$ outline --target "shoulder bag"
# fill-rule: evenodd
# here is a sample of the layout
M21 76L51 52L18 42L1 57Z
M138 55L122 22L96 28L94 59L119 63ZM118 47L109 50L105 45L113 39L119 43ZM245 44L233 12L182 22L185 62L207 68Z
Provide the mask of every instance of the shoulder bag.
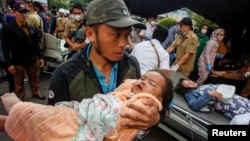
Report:
M158 69L160 66L160 60L158 52L155 46L151 40L150 41L150 42L156 53L158 62Z

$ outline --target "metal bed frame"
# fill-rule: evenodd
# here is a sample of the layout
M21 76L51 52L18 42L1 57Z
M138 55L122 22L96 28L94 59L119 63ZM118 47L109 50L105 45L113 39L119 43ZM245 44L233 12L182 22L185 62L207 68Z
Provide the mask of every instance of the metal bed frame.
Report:
M47 73L53 73L48 69L51 68L55 68L60 64L65 61L68 54L69 53L67 48L64 47L65 40L63 40L59 39L52 35L48 33L44 33L44 49L43 53L46 63L45 67L44 68L44 72Z

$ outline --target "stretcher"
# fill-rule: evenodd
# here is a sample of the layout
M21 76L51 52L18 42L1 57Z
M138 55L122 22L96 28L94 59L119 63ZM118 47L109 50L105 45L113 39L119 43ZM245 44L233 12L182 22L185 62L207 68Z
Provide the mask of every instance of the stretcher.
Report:
M55 68L60 64L65 61L65 59L69 53L67 48L64 47L65 41L64 39L59 39L52 35L48 33L44 33L44 49L43 53L46 63L45 67L44 68L44 72L51 73L51 71L49 71L49 68Z
M229 124L230 120L222 114L216 111L214 111L210 113L206 113L196 112L190 109L185 100L183 95L182 95L175 93L174 96L174 104L170 112L170 116L164 119L159 125L159 127L166 131L168 133L180 140L184 140L205 141L208 139L207 130L208 132L208 125L225 125ZM174 86L177 84L180 78L185 78L183 75L178 72L171 72L171 79L173 80Z

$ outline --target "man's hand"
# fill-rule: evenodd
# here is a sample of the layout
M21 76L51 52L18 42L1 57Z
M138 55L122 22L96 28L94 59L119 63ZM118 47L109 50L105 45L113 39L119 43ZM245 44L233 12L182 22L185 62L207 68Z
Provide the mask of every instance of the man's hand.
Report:
M129 108L130 108L138 112L133 112L133 114L124 112L121 113L121 117L124 118L128 119L126 120L125 120L121 123L123 127L128 128L134 128L142 130L145 130L151 127L156 125L159 121L160 120L160 116L157 110L157 106L153 101L149 100L145 100L142 102L150 108L144 108L136 104L130 103L126 105L128 109Z
M175 72L179 69L179 65L177 64L173 66L171 66L170 70Z
M5 115L0 115L0 132L5 132L5 122L7 118L7 116Z
M12 74L14 74L16 72L15 69L14 65L12 65L8 67L8 71Z

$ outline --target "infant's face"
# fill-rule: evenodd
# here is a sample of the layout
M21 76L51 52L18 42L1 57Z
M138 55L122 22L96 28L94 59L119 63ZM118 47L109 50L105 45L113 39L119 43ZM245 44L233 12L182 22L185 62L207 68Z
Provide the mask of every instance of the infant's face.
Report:
M148 71L150 72L145 73L139 80L134 83L132 88L132 92L136 94L136 93L140 93L143 92L148 93L153 95L162 102L163 98L162 93L163 89L165 86L165 80L163 76L157 72L153 71Z

